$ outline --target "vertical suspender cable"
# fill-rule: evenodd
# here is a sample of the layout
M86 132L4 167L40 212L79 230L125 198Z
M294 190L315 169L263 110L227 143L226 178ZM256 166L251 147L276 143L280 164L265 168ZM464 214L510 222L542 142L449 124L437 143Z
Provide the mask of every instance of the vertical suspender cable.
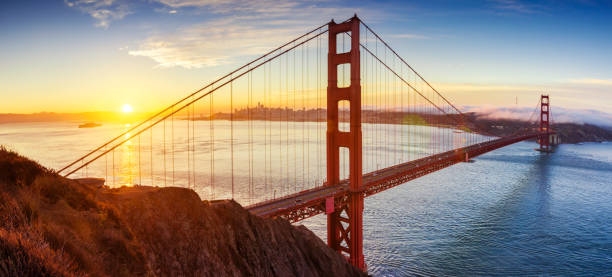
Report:
M154 175L153 156L153 128L150 128L150 149L150 169L151 181L151 185L154 186Z
M230 138L231 144L231 179L232 199L236 198L234 196L234 126L233 128L234 123L233 112L234 114L233 105L233 82L230 82L230 129L231 129L230 133L231 139ZM230 74L230 78L232 78L231 76Z
M210 94L209 118L210 136L210 145L211 149L210 152L211 160L210 169L211 199L215 200L214 199L214 194L215 190L214 183L214 149L214 109L213 111L214 103L214 94Z
M108 182L108 155L104 155L105 157L105 182ZM107 149L106 145L104 148L104 151L108 150Z
M263 67L263 107L262 111L264 116L263 120L264 128L264 185L264 197L266 200L268 196L267 192L268 178L268 159L267 161L268 155L267 156L268 149L268 135L267 122L268 124L267 117L267 113L265 109L266 108L267 92L267 68L265 64Z
M320 170L321 159L320 150L321 152L320 143L321 138L320 135L320 124L319 111L321 107L320 90L321 82L320 78L321 74L321 40L319 35L317 38L317 98L316 115L317 137L317 161L316 165L317 169L317 177L316 182L318 186L322 182L320 181L321 177Z
M187 126L187 138L186 136L187 142L187 162L188 168L187 172L188 182L188 188L191 188L191 175L192 170L191 159L191 131L192 133L191 126L191 117L192 117L189 105L186 109L187 111L187 122L186 120Z
M171 118L171 141L172 145L171 150L172 158L171 156L172 162L172 185L175 186L175 149L174 130L174 106L172 109L173 112Z
M290 191L289 180L290 180L289 165L290 152L289 147L289 54L286 54L285 61L285 78L286 88L285 109L286 117L285 127L286 131L285 131L286 161L285 159L286 165L286 181L285 179L286 187L286 191Z
M363 54L365 55L360 55L360 60L361 58L360 64L365 62L363 73L363 78L361 78L363 84L362 88L364 88L363 91L362 95L365 96L361 99L363 100L362 105L362 112L363 114L363 110L367 110L368 104L368 92L367 71L368 73L367 66L368 66L367 61L367 54ZM368 159L365 159L365 163L364 167L367 173L369 171L368 164ZM367 32L366 30L364 37L365 39L364 43L367 47L368 38L367 40ZM362 151L362 155L367 156L368 152L367 153L367 148ZM367 125L363 125L364 129L366 129L366 134L370 134L367 131ZM362 115L362 123L363 123L365 116ZM367 141L364 145L368 145Z
M307 134L306 139L306 150L307 158L306 162L307 166L306 168L307 176L307 184L310 183L311 178L310 177L310 125L306 133ZM306 91L309 91L309 86L310 88L309 82L310 78L309 77L310 72L309 49L308 44L306 44L306 64L307 62L306 71ZM305 115L305 121L311 122L310 121L310 117L308 112L306 112L310 110L307 108L304 109Z
M249 67L247 91L248 91L247 118L248 116L248 142L249 164L249 202L251 203L252 199L253 181L253 166L252 143L252 113L251 109L252 101L252 74Z
M269 184L270 182L269 191L273 190L272 183L273 185L272 162L272 124L272 62L270 62L266 65L268 65L268 106L267 110L268 118L267 122L268 128L268 142L269 147L268 158L268 164L269 162L268 168L270 177L269 178Z
M195 126L196 122L195 117L195 104L194 102L191 106L192 110L192 122L191 120L192 128L192 156L191 154L192 160L193 175L192 179L193 189L195 189L196 183L196 179L195 152Z
M295 50L291 52L293 52L293 93L292 91L293 97L293 131L293 136L295 139L296 133L296 57ZM297 191L297 144L293 142L294 146L294 167L293 171L294 175L294 191ZM295 47L295 42L294 45Z
M282 82L283 78L282 77L282 56L278 62L278 73L279 85L278 92L279 96L278 109L278 124L279 134L278 141L279 159L278 164L279 162L279 183L282 195L286 195L285 194L284 186L282 184L284 183L283 174L283 166L282 137L283 139L282 130L282 119L283 111L282 107L283 102L282 101L283 97Z
M397 116L392 117L392 122L394 125L394 140L395 148L393 154L394 163L398 163L397 156L397 150L398 146L397 137L397 128L398 124L396 120ZM392 76L393 80L393 90L394 98L393 96L394 101L393 106L393 115L397 115L397 94L396 77ZM395 61L395 56L393 56L393 67L395 71L396 62Z
M138 138L138 165L139 171L139 185L142 185L141 170L141 135L139 135Z
M279 82L278 93L279 97L278 98L278 133L278 142L279 162L278 160L279 168L279 183L282 196L285 194L284 189L282 186L283 182L283 177L282 179L283 174L282 151L282 90L282 57L280 57L278 61L278 78Z
M113 183L113 187L115 184L115 151L113 148L112 153L112 167Z
M301 73L301 84L302 106L302 158L302 178L301 187L302 191L304 189L305 179L305 150L304 146L305 142L305 122L304 118L305 108L305 93L306 93L304 89L304 66L305 68L304 61L304 45L302 45L301 48L301 67L300 65Z
M389 136L389 120L388 116L389 112L388 104L389 96L389 70L385 70L385 77L384 84L385 82L384 99L384 109L385 123L384 128L385 132L385 137L388 138ZM385 166L389 166L389 154L388 147L385 147ZM385 55L384 58L384 63L387 64L387 47L385 47L384 50Z
M164 171L164 186L167 186L167 172L166 153L166 120L164 120L163 125L163 153Z

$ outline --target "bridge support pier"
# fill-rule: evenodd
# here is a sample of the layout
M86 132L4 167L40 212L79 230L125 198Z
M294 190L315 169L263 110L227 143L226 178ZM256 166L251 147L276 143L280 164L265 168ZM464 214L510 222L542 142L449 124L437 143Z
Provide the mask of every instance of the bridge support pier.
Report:
M349 152L349 170L350 192L348 196L336 200L334 211L328 215L328 245L333 249L346 256L353 265L365 271L366 267L363 254L363 244L362 219L363 209L362 166L361 98L360 75L360 54L359 33L360 21L356 16L346 22L338 24L332 21L329 25L328 79L327 100L327 185L336 185L340 180L340 147L346 147ZM338 107L339 101L350 101L350 130L346 132L339 130L338 113ZM348 64L350 68L350 85L346 87L338 87L338 65ZM351 48L349 52L343 53L337 53L337 34L350 33L351 41Z

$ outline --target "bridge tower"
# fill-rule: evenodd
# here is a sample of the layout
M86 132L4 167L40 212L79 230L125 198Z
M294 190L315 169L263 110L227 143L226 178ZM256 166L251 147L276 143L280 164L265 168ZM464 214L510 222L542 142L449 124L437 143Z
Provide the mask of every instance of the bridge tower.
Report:
M539 141L540 147L539 151L546 152L550 152L550 135L549 112L549 95L541 95L541 107L540 126L539 131L547 135L540 137Z
M359 40L360 20L355 16L348 21L337 24L332 20L329 25L327 109L327 132L326 136L327 152L327 185L334 185L340 182L340 147L346 147L349 152L349 170L350 192L344 199L336 199L336 204L332 198L328 200L327 228L328 244L331 248L346 256L353 265L365 271L366 269L363 253L363 245L362 218L364 203L364 198L362 190L362 145L361 112L360 61L360 47ZM346 101L350 102L350 128L348 132L339 130L338 113L339 101ZM338 65L350 65L350 85L346 87L338 87ZM351 38L350 51L345 53L337 53L337 35L349 32Z

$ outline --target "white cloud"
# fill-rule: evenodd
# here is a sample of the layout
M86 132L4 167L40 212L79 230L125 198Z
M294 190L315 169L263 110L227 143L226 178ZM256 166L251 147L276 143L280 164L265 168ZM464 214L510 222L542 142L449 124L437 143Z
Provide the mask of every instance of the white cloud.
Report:
M348 10L334 7L329 2L324 6L319 6L316 2L268 0L264 1L248 1L244 0L222 1L187 0L155 0L173 9L183 12L203 11L215 14L212 19L149 37L127 53L134 56L148 57L155 61L159 67L173 67L196 68L219 65L233 62L244 57L261 54L292 39L314 27L323 24L333 18L342 19L348 18L361 9ZM375 14L371 10L367 14Z
M377 12L371 9L352 8L348 9L336 5L335 1L279 0L148 0L148 4L153 3L159 7L152 9L160 13L188 16L197 16L204 19L190 25L181 25L172 30L165 29L151 30L152 35L129 48L128 54L134 56L147 57L155 61L158 67L173 67L196 68L225 64L248 55L257 55L292 39L313 27L327 22L334 17L343 20L363 11L375 19ZM138 5L127 0L64 0L66 5L89 15L95 19L97 27L108 28L113 21L121 19L131 13L129 7L134 8ZM413 36L409 38L423 38L420 36Z
M285 14L292 11L296 13L296 10L292 10L292 8L299 6L301 2L295 1L271 0L262 0L258 1L246 0L152 0L174 9L183 8L205 8L209 11L216 13L227 13L246 12L262 14L273 14L277 15L281 13Z
M496 114L509 118L515 118L530 113L538 101L541 94L548 94L551 98L551 108L556 110L561 109L592 110L594 115L595 111L604 112L612 111L612 102L607 100L612 93L612 86L596 85L567 82L560 82L533 84L505 84L501 83L489 84L465 83L432 83L440 92L452 102L457 105L469 107L492 107L512 107L513 111L517 108L526 108L529 112L521 111L515 114L507 110L498 110ZM588 122L587 119L599 120L585 115L580 119L571 122ZM601 99L601 101L593 101L593 99ZM597 121L603 124L602 120ZM612 122L606 125L612 125Z
M552 106L551 109L551 119L557 123L566 123L568 122L582 124L586 123L596 125L608 127L612 127L612 114L600 111L588 109L575 109ZM461 109L466 112L473 112L481 115L487 118L500 119L529 120L531 115L531 120L538 120L539 114L539 110L535 110L536 114L532 116L535 108L525 107L511 107L481 106L465 106Z
M398 34L390 35L390 37L404 39L430 39L430 37L424 35L416 34L409 34L405 33L407 34Z
M516 13L531 14L536 13L540 11L542 7L538 5L530 4L526 4L518 0L493 0L494 4L494 8L499 11L506 12Z
M92 17L97 21L95 25L97 27L108 28L112 21L121 19L130 13L127 4L122 3L118 3L114 0L77 0L75 1L65 0L65 2L68 7L75 8L79 10L84 13L88 14Z
M232 3L236 1L226 0L172 0L155 0L155 1L174 8L188 7L191 6L200 7L204 6L217 5L227 3Z
M198 68L206 66L213 66L227 63L239 56L259 54L269 49L271 45L276 45L286 41L288 37L299 31L294 28L264 28L260 26L244 24L237 24L236 19L226 19L194 25L179 31L175 34L152 37L140 45L138 49L129 51L129 55L149 57L154 60L161 67L173 67L178 66L186 68Z
M586 85L608 86L612 86L612 80L604 79L588 78L585 78L581 79L574 79L570 80L570 83Z

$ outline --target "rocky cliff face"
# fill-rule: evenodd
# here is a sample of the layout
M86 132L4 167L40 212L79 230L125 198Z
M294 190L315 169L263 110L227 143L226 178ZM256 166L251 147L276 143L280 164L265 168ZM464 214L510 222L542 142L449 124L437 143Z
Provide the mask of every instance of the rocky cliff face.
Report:
M21 276L25 275L56 276L90 275L95 276L128 276L141 275L164 276L361 276L365 274L347 263L343 257L330 249L317 237L303 226L296 227L283 220L263 219L252 215L232 201L203 202L193 190L178 188L137 187L114 189L98 188L92 185L83 185L61 177L35 163L8 151L0 150L0 276Z

